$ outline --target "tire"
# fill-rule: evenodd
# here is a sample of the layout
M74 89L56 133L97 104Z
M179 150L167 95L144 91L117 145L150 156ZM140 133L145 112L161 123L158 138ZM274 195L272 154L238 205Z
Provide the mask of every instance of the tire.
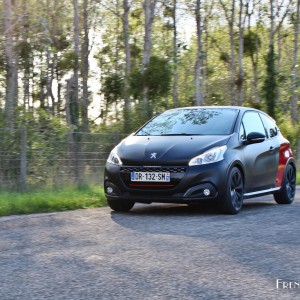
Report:
M275 201L279 204L291 204L294 200L296 188L296 171L294 167L290 164L288 164L285 171L282 183L282 186L279 192L274 193L274 197Z
M134 201L126 200L127 201L121 200L107 200L107 202L110 208L115 211L121 212L125 212L130 211L133 207L135 203Z
M219 202L219 208L222 213L235 215L233 214L238 214L242 208L243 202L244 185L242 173L240 171L237 167L234 167L230 170L229 175L226 184L225 191L223 195L220 195Z

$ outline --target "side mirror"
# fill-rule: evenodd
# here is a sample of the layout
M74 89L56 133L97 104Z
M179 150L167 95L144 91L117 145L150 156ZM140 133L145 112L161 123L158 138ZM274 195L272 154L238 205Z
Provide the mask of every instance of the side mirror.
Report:
M264 141L265 141L266 136L264 134L257 132L252 132L247 135L246 144L251 144L260 143Z

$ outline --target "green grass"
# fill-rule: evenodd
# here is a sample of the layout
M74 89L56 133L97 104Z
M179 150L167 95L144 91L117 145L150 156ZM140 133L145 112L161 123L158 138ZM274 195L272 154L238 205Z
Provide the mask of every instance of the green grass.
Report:
M16 192L0 192L0 216L5 216L19 214L27 214L38 213L53 212L95 207L100 207L106 205L106 201L102 187L91 187L79 189L73 188L68 188L57 190L45 190L33 192L18 193Z
M33 192L20 193L14 192L0 192L0 216L4 216L20 214L27 214L38 213L55 212L78 209L106 206L106 201L102 187L91 187L79 189L73 188L68 188L56 190L44 190ZM297 185L300 185L300 171L297 171Z

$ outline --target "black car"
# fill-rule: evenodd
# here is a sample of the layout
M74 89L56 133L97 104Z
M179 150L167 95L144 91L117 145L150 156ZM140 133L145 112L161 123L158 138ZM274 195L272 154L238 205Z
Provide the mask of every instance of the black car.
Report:
M296 167L289 141L283 137L274 120L262 111L245 107L194 107L171 109L155 117L134 133L118 144L111 152L106 163L104 185L105 192L109 206L116 211L128 211L134 206L135 202L146 203L158 202L165 203L177 203L194 204L204 199L215 199L218 203L220 210L225 213L236 214L242 209L243 199L269 194L273 194L276 202L280 204L289 204L293 202L296 188Z

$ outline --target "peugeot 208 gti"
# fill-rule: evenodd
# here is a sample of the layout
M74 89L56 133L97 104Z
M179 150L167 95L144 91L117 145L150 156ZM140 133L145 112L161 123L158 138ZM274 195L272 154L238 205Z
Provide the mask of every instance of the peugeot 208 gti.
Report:
M168 110L152 119L133 134L122 141L111 151L106 163L104 184L105 192L109 206L116 211L129 211L136 202L145 203L159 202L164 203L184 203L189 204L196 203L204 199L216 199L220 209L223 213L236 214L242 209L243 199L269 194L273 194L276 202L280 204L289 204L293 202L296 188L296 170L294 158L288 140L283 137L274 120L264 113L258 110L244 107L188 107Z

